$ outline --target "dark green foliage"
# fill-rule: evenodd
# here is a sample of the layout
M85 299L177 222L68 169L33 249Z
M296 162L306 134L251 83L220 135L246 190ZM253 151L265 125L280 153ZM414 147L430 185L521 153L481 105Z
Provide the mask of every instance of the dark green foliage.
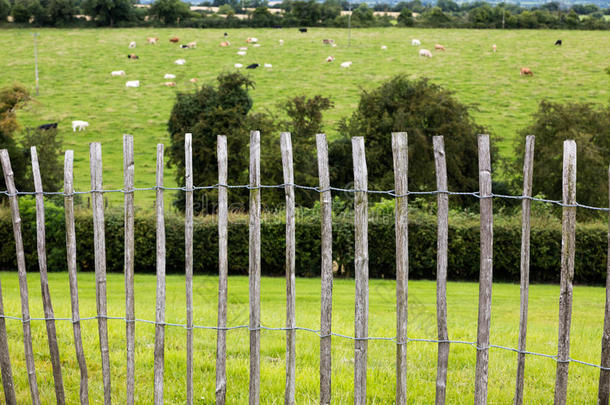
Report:
M62 150L62 141L57 135L57 129L50 129L45 131L28 129L23 135L21 142L24 149L24 153L27 157L29 165L31 160L30 151L30 147L35 146L37 152L42 182L43 190L48 191L57 191L63 186L63 165L61 164ZM31 170L27 172L29 189L33 189L33 180Z
M113 27L116 24L123 21L129 21L133 16L133 8L130 0L84 0L82 3L82 7L85 13L89 15L102 25Z
M42 6L39 0L16 0L14 4L13 3L12 14L15 22L20 23L29 23L31 19L34 23L40 24L44 22L44 16L45 10Z
M525 135L536 135L533 183L533 193L540 193L551 199L562 200L562 172L563 140L574 139L577 145L577 201L583 204L608 207L608 166L610 162L610 107L573 103L561 104L542 100L537 111L533 116L533 122L521 132L517 152L518 158L514 169L516 174L521 174L524 151Z
M406 7L401 10L399 15L397 19L399 25L404 26L410 27L414 25L415 21L412 15L414 13L408 8Z
M157 19L167 25L172 25L184 18L188 17L190 13L189 6L180 0L156 0L151 6L149 10L149 15Z
M49 18L52 23L57 26L64 26L74 21L75 17L77 13L76 7L73 0L50 0L49 3L48 10Z
M391 146L391 133L404 131L408 132L409 152L409 190L435 190L436 186L432 141L433 135L444 135L447 161L448 182L450 190L473 191L478 189L477 135L485 132L483 128L475 123L469 114L467 106L460 103L454 98L451 92L431 83L426 79L410 80L401 74L384 83L376 89L362 93L358 108L349 119L341 123L340 131L343 136L331 149L331 184L341 187L348 185L352 180L351 145L347 138L364 135L368 168L369 189L394 189L393 160ZM492 161L496 156L495 148L492 152Z
M0 0L0 23L2 23L6 22L7 18L10 14L11 10L11 6L8 0Z
M15 132L19 129L19 125L17 121L16 110L23 107L30 99L28 92L24 87L18 84L13 85L0 90L0 149L7 149L10 157L14 178L15 185L18 190L25 190L27 182L27 156L14 139ZM6 190L3 174L0 178L0 189Z

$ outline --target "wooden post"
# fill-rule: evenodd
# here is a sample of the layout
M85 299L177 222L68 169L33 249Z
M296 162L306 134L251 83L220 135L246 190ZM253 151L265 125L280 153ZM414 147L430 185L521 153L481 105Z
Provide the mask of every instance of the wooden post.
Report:
M218 193L218 223L219 245L219 275L218 310L217 350L216 355L216 403L220 405L224 405L226 398L226 329L227 311L227 298L228 248L228 207L227 176L228 168L227 159L227 140L225 135L218 135L217 141L218 179L219 186Z
M249 234L249 290L250 312L250 369L249 392L249 405L258 405L260 397L260 267L261 263L260 252L261 245L260 234L260 213L261 209L260 198L260 133L257 131L252 131L250 135L250 160L249 177L251 190L250 191Z
M65 404L65 399L60 359L54 318L55 318L49 289L47 271L46 245L45 226L44 200L42 184L36 148L32 145L31 150L32 171L36 197L37 250L40 274L41 292L42 297L50 356L53 372L56 399L58 404Z
M529 198L532 194L534 147L535 137L531 135L526 137L526 147L524 161L524 171L523 196L525 197L522 201L522 237L521 242L520 279L520 295L521 299L520 308L520 322L519 347L516 383L516 389L514 401L514 405L521 405L523 401L524 377L526 343L528 310L529 284L530 250L530 223L531 201Z
M30 321L28 291L24 249L23 245L21 229L21 221L16 188L14 184L14 175L12 169L8 152L5 148L0 151L0 157L9 198L11 210L17 260L22 314L22 319L24 350L32 403L34 405L40 405L39 392L36 377L32 341Z
M83 345L82 343L80 319L79 308L77 276L75 225L73 199L74 188L73 187L73 151L68 149L65 153L64 170L64 191L65 195L64 200L65 211L67 263L69 280L73 331L76 355L80 371L80 381L79 394L81 405L86 405L89 403L88 396L88 377Z
M354 186L357 191L355 194L354 209L355 233L355 256L354 260L355 266L355 369L354 405L366 405L367 348L368 344L368 305L369 301L368 292L368 224L367 177L367 170L363 137L352 137L352 143L354 178Z
M285 405L291 405L295 403L295 381L296 331L295 308L296 304L295 299L295 252L296 248L295 233L295 205L293 165L291 134L288 131L281 133L281 147L286 205L286 315L286 371L285 394Z
M193 401L193 297L193 181L192 158L192 133L185 133L185 180L186 184L185 201L185 273L186 295L187 351L187 405L192 405Z
M493 262L493 233L492 190L490 147L489 135L478 135L480 202L480 269L477 347L474 404L479 405L486 404L487 400L488 365L489 355L489 338L490 334Z
M604 325L602 339L601 366L605 368L610 368L610 214L609 212L607 241L608 245L607 250L607 267L606 290L606 297L605 310ZM609 403L610 395L610 370L602 370L600 372L598 394L598 405L606 405ZM610 195L610 167L608 172L609 184L609 197Z
M406 131L398 133L392 133L392 143L394 167L395 188L395 227L396 249L396 284L397 338L396 357L396 405L402 405L407 403L407 355L408 287L408 199L406 195L408 191L408 140Z
M6 405L16 405L17 403L14 388L14 384L11 365L8 343L6 327L4 316L3 298L2 295L1 282L0 285L0 368Z
M441 405L445 403L449 352L450 347L448 342L441 342L448 340L446 287L447 283L448 243L448 191L446 161L445 155L444 140L443 136L433 136L433 142L436 172L437 196L437 279L436 284L437 306L437 326L439 343L438 348L437 371L435 403Z
M126 311L126 360L127 364L126 375L126 404L133 405L135 401L135 307L134 284L134 256L135 258L134 241L134 183L135 165L133 139L132 135L123 135L123 142L124 166L124 228L124 273L125 289Z
M156 318L155 337L154 360L154 405L163 405L164 350L165 324L165 260L166 253L165 240L164 206L163 191L163 155L164 149L163 144L157 144L156 180L156 265L157 277L156 300Z
M572 300L572 284L574 272L575 240L576 210L576 162L577 158L575 141L567 139L564 143L563 166L563 204L568 205L563 207L562 234L561 280L560 285L558 350L555 393L554 402L559 405L567 403L567 391L569 364L569 353Z
M96 299L98 319L98 326L102 368L102 374L104 390L104 403L107 405L111 404L111 381L108 338L107 321L106 266L105 231L104 218L103 195L101 191L103 189L102 180L102 155L100 143L90 143L90 162L92 197L93 220L94 232L95 266L96 282Z
M331 365L332 299L333 279L332 268L333 264L332 255L332 198L330 188L328 154L328 148L325 134L316 134L319 182L321 214L321 327L320 350L320 404L329 405L331 401Z

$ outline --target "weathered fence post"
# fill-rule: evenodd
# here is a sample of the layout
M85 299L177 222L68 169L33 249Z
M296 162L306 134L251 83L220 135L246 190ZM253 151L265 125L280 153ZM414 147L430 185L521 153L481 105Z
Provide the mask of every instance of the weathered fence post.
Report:
M18 202L17 193L14 183L14 175L12 169L8 152L5 148L0 151L0 157L4 175L5 182L9 195L9 199L11 210L17 260L22 314L22 320L24 349L31 397L33 405L40 405L40 400L38 386L36 377L32 341L29 308L29 302L24 250L21 229L21 221Z
M192 133L185 133L185 181L186 185L185 200L185 271L186 297L187 349L187 405L192 405L194 392L193 387L193 180L192 157Z
M96 299L100 348L101 356L103 385L104 389L104 403L107 405L111 404L111 381L108 338L107 321L106 267L105 231L104 218L102 171L102 155L100 143L90 143L90 163L94 236L95 263L96 285Z
M42 184L36 147L32 146L30 150L31 152L32 171L36 197L37 250L40 274L41 291L50 356L53 371L54 383L56 398L58 404L65 404L65 399L59 351L52 303L49 289L47 271L46 245L45 226L44 200Z
M14 384L11 365L7 334L5 321L1 283L0 284L0 368L6 405L16 405L17 403L14 388Z
M332 297L333 279L332 268L333 264L332 255L332 198L330 188L328 156L328 147L325 134L316 134L321 214L321 322L320 355L320 404L329 405L331 401L331 351Z
M523 401L525 357L527 329L529 286L530 248L530 222L531 202L533 174L534 145L535 137L531 135L526 137L526 146L524 162L523 182L522 221L521 256L520 265L520 297L521 301L520 306L520 320L519 349L516 382L516 390L514 400L514 405L521 405Z
M439 343L438 348L437 373L435 403L441 405L445 403L449 352L448 332L447 323L447 301L446 296L447 274L448 252L448 191L446 161L445 156L444 140L443 136L433 136L433 143L436 173L437 195L437 275L436 287L437 303L437 326Z
M607 241L608 245L607 250L607 267L606 290L606 297L604 323L602 339L601 366L605 368L610 368L610 213L609 211L608 220L608 226ZM600 372L598 394L598 405L608 405L610 398L610 370L601 369ZM610 167L608 172L609 184L609 197L610 195Z
M74 193L73 182L73 151L68 149L65 153L64 168L64 199L66 230L66 243L67 263L69 279L73 333L74 338L76 355L80 371L80 382L79 393L81 405L86 405L89 403L88 396L88 379L87 370L81 334L78 293L77 271L76 264L76 248L75 225L73 198Z
M219 185L218 192L218 219L219 251L219 279L218 302L218 319L216 365L216 387L215 391L217 404L224 405L226 397L226 341L227 297L228 249L228 208L227 175L228 170L227 155L227 140L225 135L218 135L217 141L218 181Z
M560 288L559 315L558 349L554 403L558 405L567 403L567 391L569 364L569 351L572 302L572 296L574 268L575 246L576 205L576 177L577 163L576 144L574 140L565 140L564 144L563 165L563 200L562 237L561 275Z
M261 261L260 252L260 213L261 209L260 192L260 131L252 131L250 135L250 166L249 170L250 190L249 235L249 285L250 319L249 327L250 331L250 366L249 389L249 405L258 405L260 397L260 265Z
M367 187L367 170L363 137L352 137L352 143L355 197L354 206L355 240L354 260L355 268L355 370L354 405L360 405L366 404L368 325L368 308L369 304L368 277L368 210Z
M157 144L156 178L156 266L157 278L156 301L156 318L155 337L154 360L154 401L155 405L163 405L164 373L165 314L165 252L166 254L165 239L164 207L163 190L163 153L164 149L163 144Z
M281 148L286 204L286 306L286 372L285 395L285 404L290 405L295 403L295 364L296 348L295 289L295 206L293 162L291 136L289 132L283 132L281 135Z
M408 296L408 201L407 193L408 189L408 142L407 133L392 133L392 143L394 167L395 188L395 221L396 255L396 300L397 324L396 371L396 405L406 404L407 396L407 332L408 310L407 302Z
M135 400L135 307L134 284L134 260L135 256L134 245L134 181L135 167L133 137L130 135L123 135L124 173L124 273L126 309L126 404L133 405Z
M493 262L493 233L492 190L490 147L490 140L488 135L478 135L479 168L480 202L480 269L477 347L474 404L479 405L486 404L487 400L488 365L489 357L489 340L490 334Z

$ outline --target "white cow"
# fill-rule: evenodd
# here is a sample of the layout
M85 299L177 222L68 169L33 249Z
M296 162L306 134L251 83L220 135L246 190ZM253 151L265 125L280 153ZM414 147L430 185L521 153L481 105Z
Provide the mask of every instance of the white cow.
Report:
M187 62L186 61L185 59L179 59L174 62L177 65L183 65Z
M246 55L246 51L238 51L237 54L241 56L245 56Z
M332 56L328 56L326 59L326 62L333 62L335 59L336 58Z
M140 82L139 80L135 80L133 81L127 81L126 83L126 87L129 88L136 88L140 86Z
M243 66L243 64L239 63L234 64L234 67L237 68L242 68Z
M420 40L416 39L412 39L412 46L420 46L421 44Z
M112 77L120 76L124 76L126 75L125 71L121 70L117 71L112 71L111 74Z
M419 56L427 57L430 58L432 57L432 53L429 50L425 49L420 49L419 52Z
M173 74L170 74L168 73L164 75L164 79L174 79L177 77Z
M261 45L257 43L256 43L252 46L255 47L260 47Z
M73 120L72 123L73 132L76 132L77 127L80 133L81 130L85 130L89 125L89 123L85 121L77 120Z
M284 43L284 40L283 39L279 39L279 44L281 47Z
M348 62L344 62L339 65L343 68L349 68L352 64L352 62L350 61L346 61Z
M131 41L129 44L128 48L131 49L136 48L136 43L135 41Z
M272 68L272 64L266 63L264 65L265 68Z
M382 45L381 48L381 50L387 50L387 46L386 45Z

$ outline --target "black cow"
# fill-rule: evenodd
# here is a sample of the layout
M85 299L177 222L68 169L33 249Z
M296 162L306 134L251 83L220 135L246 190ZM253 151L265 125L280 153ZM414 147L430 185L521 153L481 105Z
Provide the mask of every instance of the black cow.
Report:
M228 38L228 34L226 31L224 34L225 39L227 36Z
M260 65L256 63L254 63L249 65L245 68L248 69L255 69L259 67Z
M562 40L560 39L558 39L555 43L554 45L559 46L563 45L562 44Z
M58 124L57 122L53 123L50 123L41 125L37 127L38 130L42 130L44 131L52 129L56 129Z
M308 31L307 28L299 28L299 32L304 33L306 33Z
M133 54L129 54L127 55L128 59L139 59L139 57L137 55Z
M185 49L189 48L188 45L182 44L180 46L181 49Z

